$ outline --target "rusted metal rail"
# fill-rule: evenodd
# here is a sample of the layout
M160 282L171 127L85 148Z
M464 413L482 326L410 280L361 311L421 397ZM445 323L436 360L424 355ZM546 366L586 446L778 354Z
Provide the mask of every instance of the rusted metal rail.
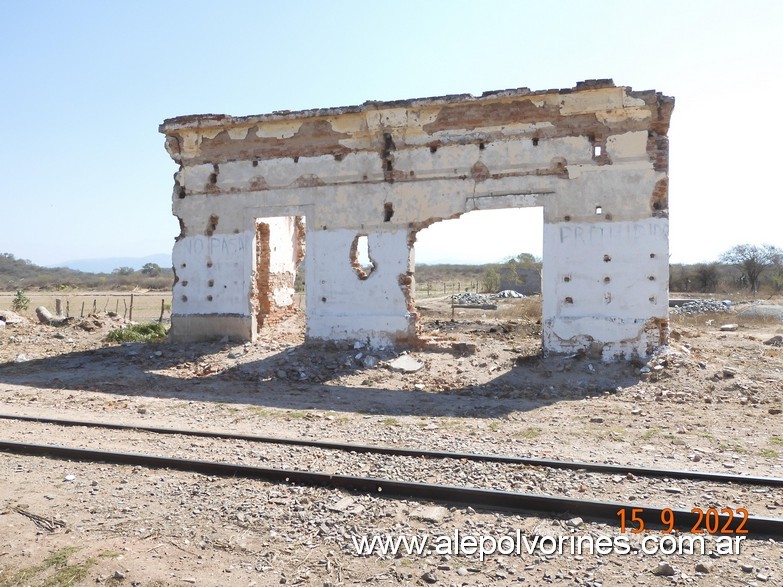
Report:
M435 459L449 459L543 467L601 473L625 475L629 473L637 476L719 482L724 483L747 484L776 487L783 487L783 478L754 476L698 471L658 469L626 465L614 465L597 463L565 461L505 455L465 453L396 447L365 445L291 438L250 435L221 431L208 431L147 426L135 424L123 424L0 414L0 419L51 424L61 426L90 427L116 430L149 432L149 433L238 440L252 442L298 446L340 451Z
M692 511L628 504L583 500L496 490L421 483L384 479L271 468L149 455L0 441L0 452L85 461L171 469L213 475L259 479L280 483L329 487L393 498L409 498L496 510L501 509L516 512L542 512L548 514L579 516L588 519L617 523L621 513L629 520L642 520L647 528L661 526L665 516L673 516L677 523L676 531L687 532L700 525L702 516ZM723 533L732 533L741 527L750 535L783 536L783 519L750 516L739 518L718 514L715 521Z

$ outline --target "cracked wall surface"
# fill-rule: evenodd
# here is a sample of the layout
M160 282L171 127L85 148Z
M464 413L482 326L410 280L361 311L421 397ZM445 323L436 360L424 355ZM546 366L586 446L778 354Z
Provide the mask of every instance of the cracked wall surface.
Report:
M416 339L417 318L413 304L415 266L413 248L417 231L431 224L472 210L540 206L544 216L543 347L549 351L600 350L605 358L647 353L668 339L668 130L674 99L658 93L615 86L611 80L590 80L570 89L538 91L522 89L388 102L369 102L356 106L239 117L209 114L168 119L159 129L166 135L166 149L180 167L174 178L173 210L183 228L174 246L175 282L171 337L186 341L227 336L245 340L254 338L275 280L258 274L268 271L259 245L258 218L302 217L306 228L307 335L310 339L365 340L377 346ZM357 238L366 236L373 271L363 275L356 267ZM294 259L297 239L287 238L285 257Z

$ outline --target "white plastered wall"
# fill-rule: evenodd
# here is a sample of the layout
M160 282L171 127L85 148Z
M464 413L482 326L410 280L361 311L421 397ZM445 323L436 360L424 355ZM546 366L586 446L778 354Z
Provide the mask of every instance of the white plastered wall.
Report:
M575 116L581 126L593 116L603 133L598 154L591 133L577 130L573 136L547 136L555 123L544 121L448 130L426 131L438 118L444 100L378 110L338 112L325 118L347 153L265 157L207 163L199 161L202 142L218 136L220 129L205 130L188 122L165 131L179 137L180 152L167 141L168 149L184 163L178 174L173 208L187 232L175 245L174 315L181 339L195 339L227 328L226 319L237 318L232 327L239 337L255 335L252 303L256 217L306 216L307 334L311 339L368 341L378 347L416 335L410 283L414 269L412 243L416 231L431 223L477 209L541 206L544 211L543 344L546 351L567 352L587 348L599 351L605 359L647 353L664 340L668 305L668 221L666 213L651 209L651 197L667 175L650 153L648 122L654 115L654 104L629 95L623 87L535 97L535 106ZM254 136L281 141L297 136L303 120L256 117L229 131L231 141ZM360 279L351 266L350 249L356 235L366 235L376 268L367 279ZM213 216L220 218L211 236L198 236ZM388 205L393 211L392 218L384 218Z

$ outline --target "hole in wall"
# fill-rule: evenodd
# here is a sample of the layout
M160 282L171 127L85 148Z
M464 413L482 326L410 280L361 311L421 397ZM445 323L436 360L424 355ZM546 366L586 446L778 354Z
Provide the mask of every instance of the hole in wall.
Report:
M611 256L607 254L606 253L603 257L603 261L606 262L610 262L611 260Z
M352 267L359 279L365 280L372 274L376 267L375 261L372 258L370 253L368 236L365 234L357 234L352 243L350 248L349 259Z
M211 287L215 286L214 285L214 280L211 280L211 278L208 282L208 286Z
M594 153L594 157L600 157L602 153L602 147L599 145L597 145L593 147Z
M598 215L602 214L603 213L602 206L598 205L595 208L595 214Z
M257 167L258 165L258 160L253 160L252 163L252 167Z
M573 298L571 297L566 297L565 296L564 303L569 304L573 304Z
M299 159L299 156L294 156L293 159L294 163L298 163Z
M539 139L538 137L534 137L532 140L532 143L534 147L537 147L539 144Z
M571 220L571 216L569 215L564 216L564 222L570 222Z
M186 295L182 295L181 297L181 301L183 302L187 302L188 300L187 296Z
M187 286L189 282L186 280L185 280L181 282L182 287L186 287Z
M485 144L484 142L480 142L479 144L479 148L480 150L484 150L485 148Z
M543 322L542 316L541 280L544 219L543 207L530 207L470 211L452 219L431 219L426 227L411 226L409 239L415 246L410 259L416 263L398 282L406 295L411 313L416 313L421 332L442 331L445 322L451 322L448 331L471 338L477 332L500 332L512 339L522 355L532 357L541 352ZM489 304L498 304L498 312L456 308L446 313L439 309L440 303L448 307L452 299L460 305L465 294L493 294L503 290L515 290L525 297L489 298ZM519 323L511 324L500 316L519 318ZM553 304L562 303L562 293L552 297ZM559 273L561 279L567 274Z
M430 152L433 154L437 152L438 148L437 146L433 145L431 146L430 147Z
M391 202L388 202L384 203L384 222L389 222L392 218L394 214L393 205Z
M571 281L571 277L567 275L563 277L563 281L567 283Z
M207 227L205 231L206 236L212 236L216 229L220 218L216 215L211 215L208 222Z
M609 276L605 276L607 277L604 277L603 282L607 284L611 282L611 278Z
M656 254L654 253L650 253L649 257L652 259L656 257Z
M206 299L211 302L213 300L213 296L212 295L208 295Z

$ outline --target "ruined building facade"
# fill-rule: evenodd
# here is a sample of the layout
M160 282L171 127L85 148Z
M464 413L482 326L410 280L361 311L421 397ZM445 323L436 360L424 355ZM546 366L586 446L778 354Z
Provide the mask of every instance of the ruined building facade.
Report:
M177 164L172 208L182 227L172 252L175 272L171 337L182 342L228 336L236 340L252 340L261 326L292 311L294 274L300 261L305 262L307 338L318 340L365 340L376 346L416 340L418 318L414 305L414 245L418 230L474 210L539 206L544 209L543 346L547 351L567 352L589 348L607 358L649 353L654 346L666 342L668 301L668 130L674 99L658 93L615 86L610 80L591 80L571 89L538 91L520 89L389 102L369 102L356 106L250 116L200 115L167 119L159 129L166 135L166 149ZM365 236L373 266L362 270L355 250Z

